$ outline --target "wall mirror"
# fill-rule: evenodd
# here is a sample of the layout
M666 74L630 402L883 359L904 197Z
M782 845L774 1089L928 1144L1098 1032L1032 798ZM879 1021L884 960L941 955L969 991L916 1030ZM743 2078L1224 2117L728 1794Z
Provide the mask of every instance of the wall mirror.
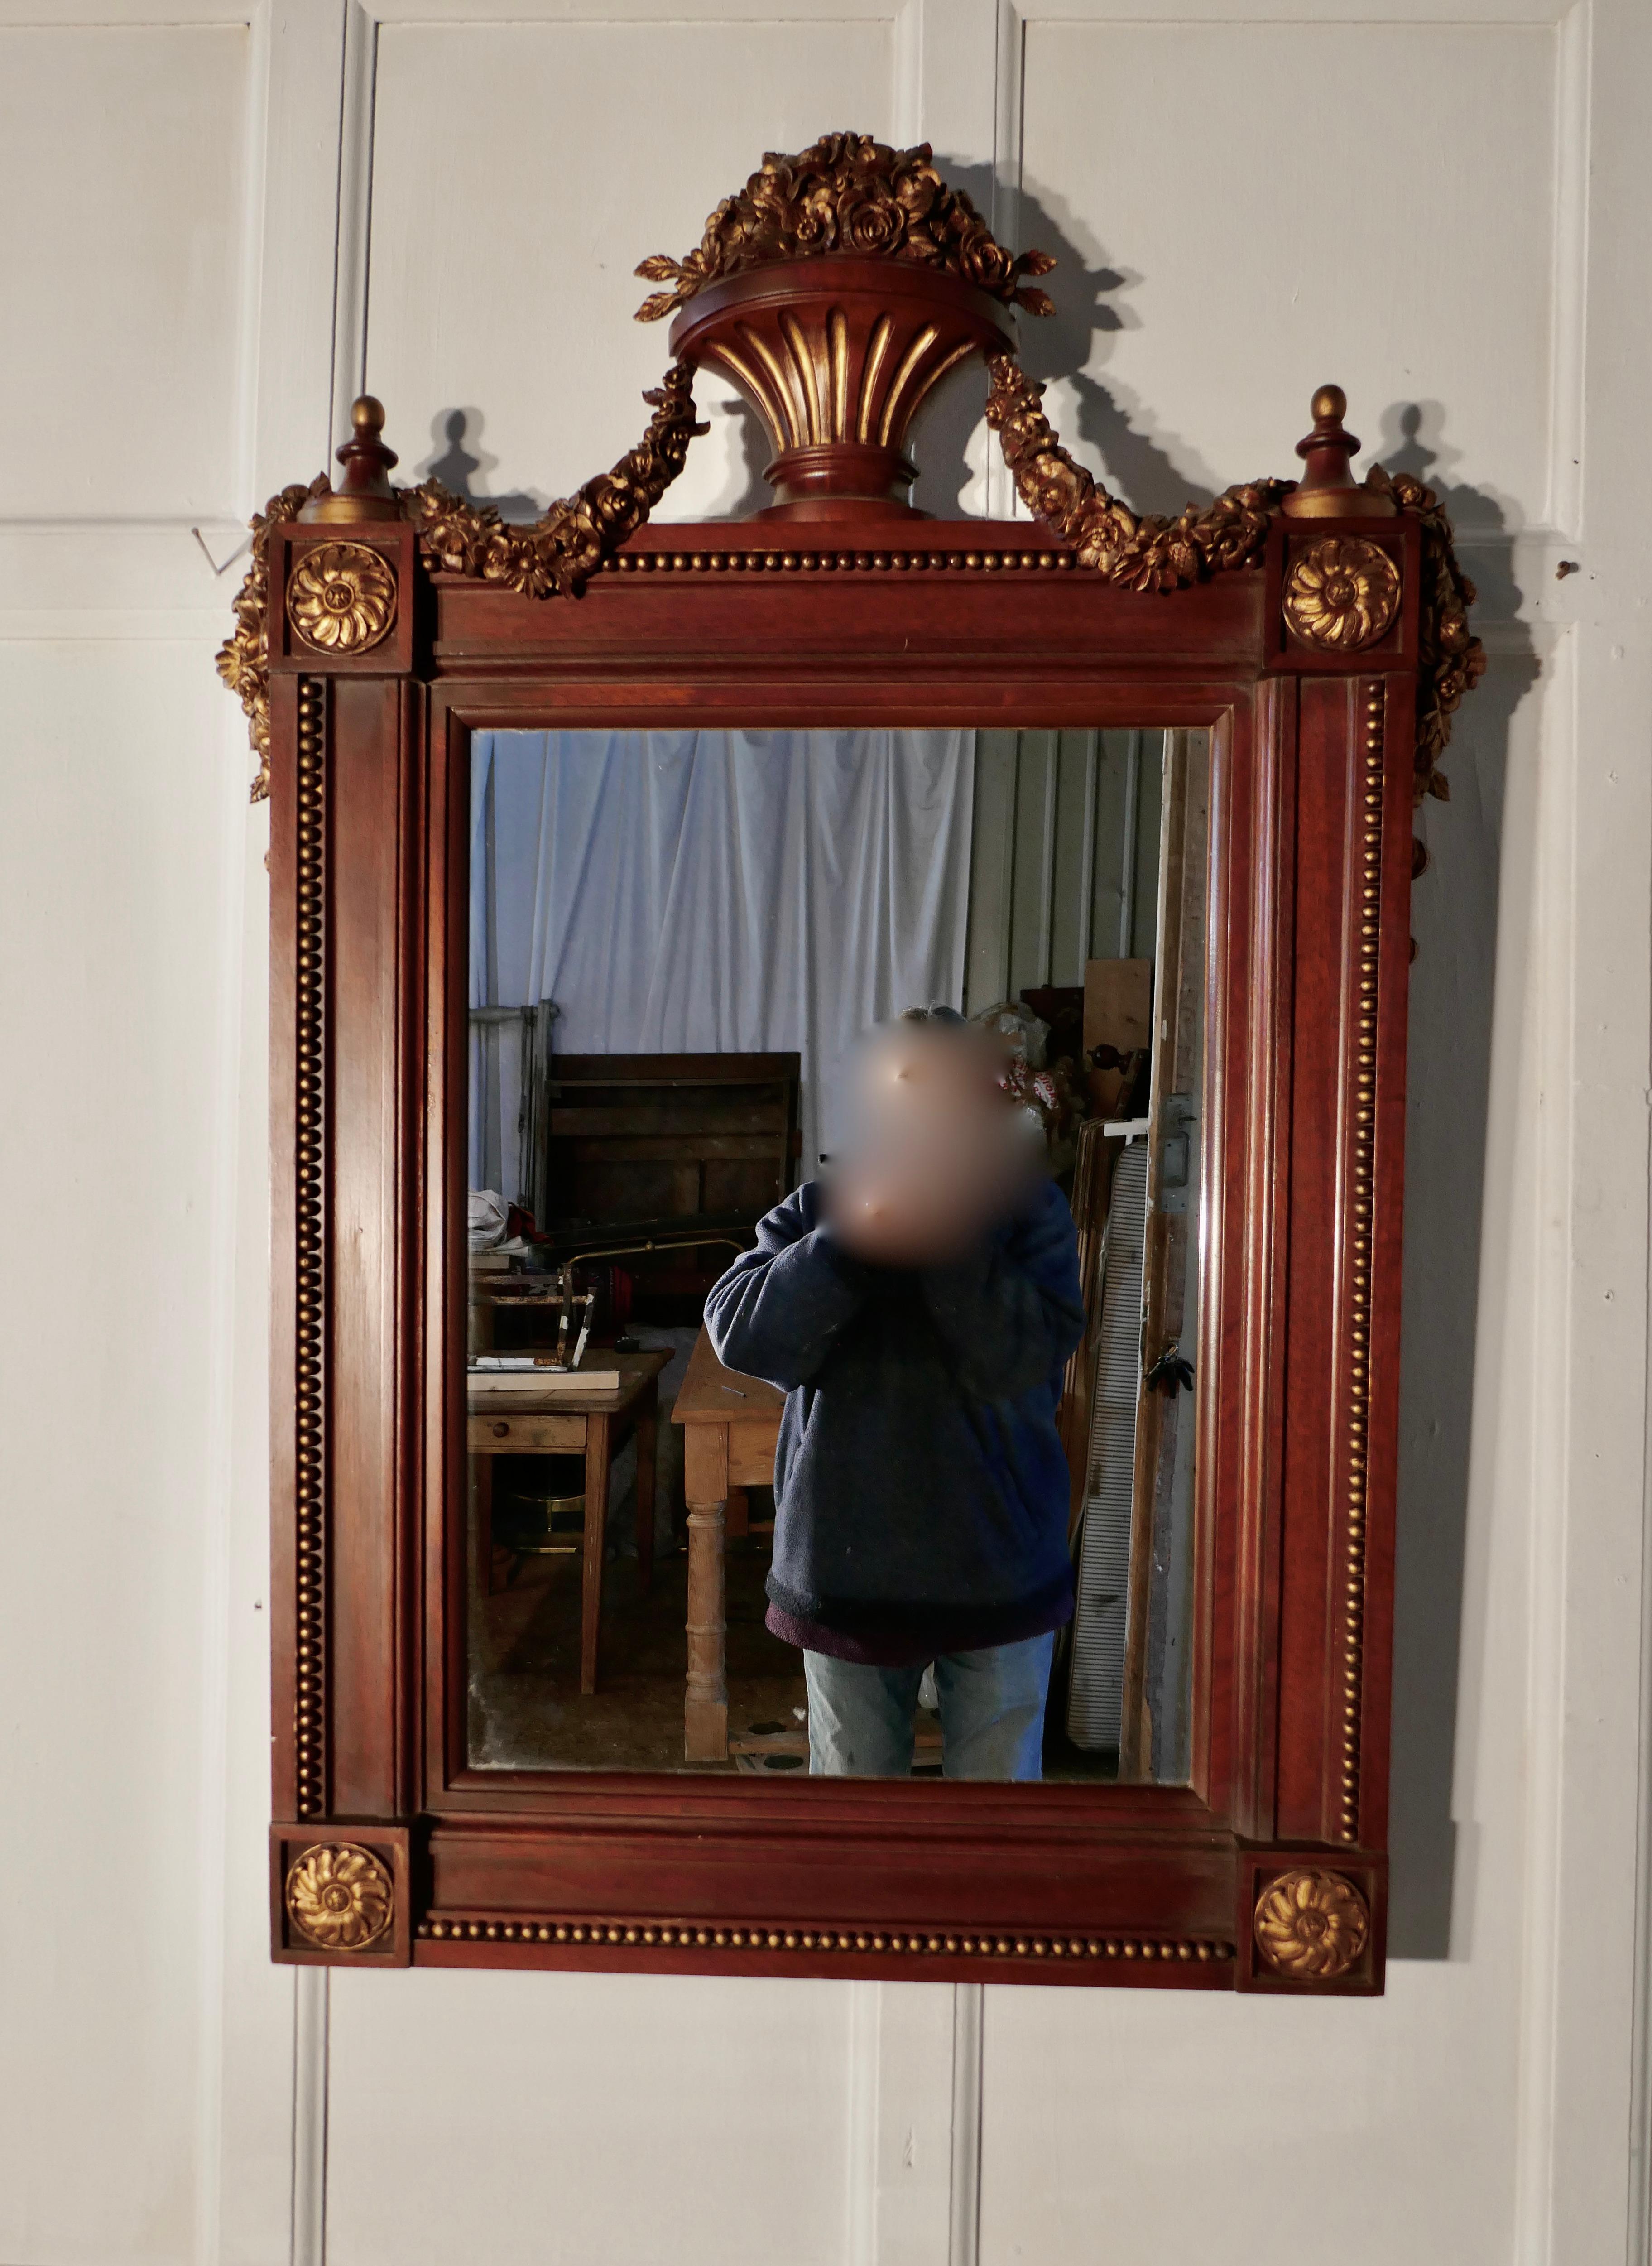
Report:
M1132 515L1064 450L1017 356L1017 321L1048 311L1040 253L1008 253L929 157L844 134L763 164L688 256L643 262L672 358L640 446L532 525L391 477L380 406L362 398L340 472L271 499L220 669L245 702L273 815L275 1736L271 1870L274 1954L287 1960L1055 1979L1346 1994L1381 1989L1411 815L1481 662L1438 502L1407 476L1354 478L1341 392L1319 390L1298 481L1256 480L1170 523ZM770 1263L776 1207L834 1201L864 1034L911 1008L947 1011L889 1042L976 1044L1029 1161L1015 1217L1071 1220L1071 1330L1044 1369L1044 1586L1031 1620L977 1620L980 1539L1022 1515L1021 1392L956 1352L956 1392L996 1478L911 1546L888 1475L946 1460L925 1405L840 1486L893 1509L836 1584L795 1588L800 1429L815 1385L733 1364L719 1277ZM985 359L995 430L1025 516L943 522L910 504L918 413L958 364ZM772 504L742 523L651 520L694 436L696 369L732 377L768 438ZM1006 1761L976 1769L953 1663L990 1649L1042 1645L1041 1715ZM800 1625L890 1670L896 1765L844 1764ZM929 1269L857 1264L853 1297L902 1349L940 1314ZM887 1530L917 1632L895 1661L866 1553Z

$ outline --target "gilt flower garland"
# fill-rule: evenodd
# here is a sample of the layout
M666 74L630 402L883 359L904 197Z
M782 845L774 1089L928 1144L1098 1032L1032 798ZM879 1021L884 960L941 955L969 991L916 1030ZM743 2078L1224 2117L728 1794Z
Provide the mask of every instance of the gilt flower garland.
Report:
M269 663L267 620L268 589L268 541L273 527L296 518L305 502L313 496L328 493L330 485L325 474L308 484L294 484L277 493L250 522L252 538L249 567L234 603L236 628L216 654L216 666L222 681L241 701L258 769L250 788L250 800L255 803L268 797L270 779Z
M1164 592L1190 584L1209 573L1239 567L1260 559L1272 515L1291 483L1264 479L1231 488L1203 511L1190 504L1174 521L1134 514L1108 493L1061 445L1041 405L1044 388L1028 378L1012 354L988 357L991 384L986 408L987 422L999 435L1005 462L1032 515L1074 545L1081 565L1096 570L1108 581L1134 590Z
M1450 739L1453 717L1466 693L1476 684L1487 667L1486 649L1469 627L1468 610L1476 600L1475 588L1456 560L1451 522L1434 491L1410 474L1388 472L1378 464L1369 475L1369 485L1391 495L1400 510L1417 519L1422 540L1420 607L1414 798L1419 803L1425 794L1449 800L1449 782L1437 766Z
M1042 407L1042 387L1027 377L1013 354L989 357L991 386L985 411L1022 500L1035 518L1074 545L1080 562L1125 589L1167 592L1220 572L1260 563L1272 518L1295 483L1264 479L1230 488L1202 510L1190 504L1175 520L1134 514L1114 497L1063 448ZM1470 629L1468 613L1476 592L1455 558L1451 523L1436 493L1413 477L1376 466L1366 485L1391 498L1398 513L1415 518L1422 535L1414 800L1427 794L1449 800L1449 784L1437 765L1449 741L1454 713L1487 667L1484 647ZM1379 588L1367 560L1362 596L1348 618L1354 632L1375 621L1399 592Z
M421 551L433 565L536 598L577 595L619 545L642 523L682 469L689 441L708 428L696 420L690 369L675 362L658 388L643 395L654 413L642 441L607 472L588 482L572 497L552 504L538 522L524 526L508 525L492 507L471 505L434 479L403 494L404 511L418 529Z

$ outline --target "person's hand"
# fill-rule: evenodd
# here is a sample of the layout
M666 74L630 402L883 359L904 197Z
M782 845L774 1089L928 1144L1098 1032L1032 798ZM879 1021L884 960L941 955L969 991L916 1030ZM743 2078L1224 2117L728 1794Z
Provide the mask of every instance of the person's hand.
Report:
M949 1200L944 1174L923 1174L888 1161L850 1164L830 1182L828 1215L836 1239L853 1256L877 1266L916 1268L941 1263L962 1255L978 1232L974 1216Z

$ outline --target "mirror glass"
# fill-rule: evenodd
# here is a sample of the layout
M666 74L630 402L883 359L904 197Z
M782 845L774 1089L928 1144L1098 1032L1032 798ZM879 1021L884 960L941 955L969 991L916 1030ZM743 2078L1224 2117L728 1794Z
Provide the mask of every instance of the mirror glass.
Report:
M870 729L479 732L471 751L466 1564L470 1764L483 1768L1185 1781L1189 1769L1198 1539L1195 1491L1208 875L1208 735L1195 731Z

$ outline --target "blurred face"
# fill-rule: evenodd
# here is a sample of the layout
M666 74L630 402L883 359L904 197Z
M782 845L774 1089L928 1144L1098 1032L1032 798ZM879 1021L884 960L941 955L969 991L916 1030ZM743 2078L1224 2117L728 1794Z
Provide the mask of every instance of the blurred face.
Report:
M998 1083L1005 1060L1001 1044L973 1027L897 1022L870 1034L849 1060L849 1141L830 1187L830 1217L839 1238L862 1255L888 1264L923 1265L961 1255L1013 1205L1034 1170L1039 1143L1021 1113L1007 1101Z

